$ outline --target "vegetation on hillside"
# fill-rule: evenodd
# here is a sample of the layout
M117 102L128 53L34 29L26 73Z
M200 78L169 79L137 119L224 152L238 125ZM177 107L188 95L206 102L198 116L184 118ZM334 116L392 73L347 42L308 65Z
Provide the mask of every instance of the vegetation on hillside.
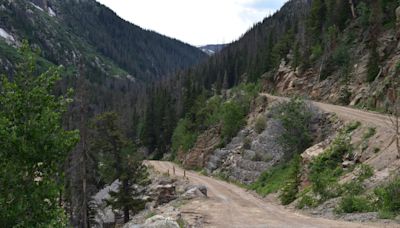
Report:
M192 148L196 140L198 134L211 127L221 127L221 145L225 144L233 137L234 137L244 124L245 122L245 118L250 109L250 105L255 97L258 95L259 88L254 84L244 84L230 90L229 98L225 100L219 95L212 96L211 98L207 99L206 94L199 96L194 103L189 113L186 114L185 118L181 119L178 124L173 133L172 142L173 158L175 158L177 153L181 148L185 153Z
M36 61L36 55L31 52L28 45L24 44L20 51L24 61L18 68L17 72L11 81L8 76L1 76L0 101L0 204L1 211L0 216L0 224L5 227L64 227L67 222L65 213L61 206L63 189L63 172L62 165L67 155L78 142L79 138L77 131L65 131L62 125L62 118L72 100L69 95L53 96L54 85L60 80L58 69L52 68L38 76L35 69Z
M285 156L285 160L279 165L263 173L257 181L250 186L250 188L263 195L275 192L280 191L280 199L283 204L288 204L295 200L299 189L300 180L301 160L300 155L305 149L309 147L312 141L310 127L312 115L311 107L310 109L303 99L296 97L289 100L291 101L281 103L272 107L273 118L279 120L285 130L280 137L280 143L288 152Z

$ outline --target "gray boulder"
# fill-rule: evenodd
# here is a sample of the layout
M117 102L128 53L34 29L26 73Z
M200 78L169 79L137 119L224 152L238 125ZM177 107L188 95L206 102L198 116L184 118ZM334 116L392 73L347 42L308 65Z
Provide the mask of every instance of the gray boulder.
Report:
M180 227L178 223L173 219L169 217L165 217L160 215L156 215L146 220L144 224L139 224L141 225L130 223L128 223L123 226L123 228L178 228Z

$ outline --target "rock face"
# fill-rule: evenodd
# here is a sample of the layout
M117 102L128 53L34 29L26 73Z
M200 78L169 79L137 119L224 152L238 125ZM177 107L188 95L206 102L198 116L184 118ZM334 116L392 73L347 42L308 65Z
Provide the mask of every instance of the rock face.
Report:
M107 186L101 190L94 196L92 198L92 207L93 205L96 209L96 213L97 212L94 219L99 226L111 225L116 223L115 217L116 217L110 206L107 206L104 200L109 199L110 195L109 192L112 191L117 191L119 187L120 183L117 179L109 186Z
M283 131L283 128L279 122L270 118L267 122L265 130L258 135L254 130L252 125L240 131L238 135L224 148L215 150L208 162L206 168L209 173L217 173L219 172L231 179L247 184L254 182L260 174L280 161L285 153L285 150L279 145L278 140Z
M216 128L212 128L208 130L198 137L198 138L193 149L189 151L187 155L185 156L183 161L183 165L185 168L192 169L204 167L209 158L210 154L214 151L215 147L220 143L220 129L221 128L217 127Z
M248 125L242 130L223 148L217 149L210 155L205 168L209 174L213 174L220 175L226 178L237 181L244 184L249 184L253 182L265 171L275 166L281 162L289 152L279 142L284 129L279 120L274 119L272 113L274 104L272 103L269 108L255 109L256 116L254 113L249 114ZM309 108L313 115L310 128L315 144L323 141L333 134L338 126L334 126L332 115L323 113L311 106ZM255 132L255 122L260 118L266 119L265 129L260 133ZM305 154L314 153L318 150L322 150L317 146L311 149ZM264 105L269 102L263 102Z

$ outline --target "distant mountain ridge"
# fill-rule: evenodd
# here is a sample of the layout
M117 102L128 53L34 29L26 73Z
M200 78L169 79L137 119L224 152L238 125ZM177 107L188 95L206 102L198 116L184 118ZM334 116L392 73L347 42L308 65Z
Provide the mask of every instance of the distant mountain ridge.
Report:
M212 44L210 45L200 46L199 49L200 49L205 53L211 56L212 55L219 53L222 49L228 45L229 44Z

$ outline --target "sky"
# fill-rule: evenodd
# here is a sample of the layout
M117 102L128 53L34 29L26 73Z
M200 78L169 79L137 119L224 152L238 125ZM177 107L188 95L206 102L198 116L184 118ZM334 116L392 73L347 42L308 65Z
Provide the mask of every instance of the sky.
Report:
M96 0L109 7L122 18L143 28L155 31L164 35L177 39L195 46L210 44L228 43L237 39L242 35L254 24L278 10L287 0Z

